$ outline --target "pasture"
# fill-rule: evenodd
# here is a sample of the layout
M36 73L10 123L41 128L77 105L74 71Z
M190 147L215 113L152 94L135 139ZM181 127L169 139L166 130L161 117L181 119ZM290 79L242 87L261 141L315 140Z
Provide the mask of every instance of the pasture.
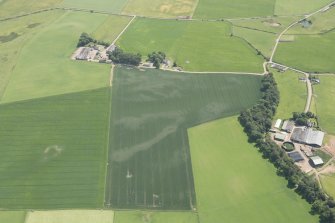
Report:
M301 199L294 191L287 188L285 179L277 176L275 167L262 157L255 147L247 142L247 137L235 116L200 125L188 130L190 145L192 164L197 197L198 211L200 222L225 222L233 223L237 222L262 223L266 223L270 222L277 223L293 222L297 223L310 222L318 222L318 217L309 214L310 206L307 202Z
M185 21L165 20L165 21L150 19L136 19L119 40L116 44L126 51L133 52L138 52L145 56L154 51L162 51L166 53L168 58L175 62L185 70L190 71L207 71L217 72L222 71L233 72L256 72L263 73L262 67L263 59L257 52L242 39L231 36L231 28L230 24L223 22L189 21Z
M335 31L326 34L320 35L295 35L293 42L283 42L279 44L277 51L274 58L274 61L308 72L335 72L335 66L334 62L335 58L335 54L333 53L335 50Z
M128 1L123 11L124 14L139 15L153 17L170 17L187 16L191 16L197 4L198 0L157 0L153 1L149 0L128 0Z
M0 211L0 222L7 223L25 223L25 219L26 213L25 211Z
M59 211L37 211L29 212L25 223L113 223L114 213L113 211L90 210L63 210Z
M304 110L307 99L307 92L306 83L299 81L299 77L305 77L292 71L287 71L284 73L280 73L276 71L271 70L274 75L280 94L280 102L274 119L287 119L292 118L292 112L303 112Z
M106 12L117 13L121 13L123 9L127 2L127 0L63 0L62 6L67 7L81 9L94 10Z
M116 211L115 214L114 223L199 223L198 220L197 215L196 213L188 212L160 212L138 211Z
M12 72L10 80L1 102L10 102L74 92L103 87L108 85L110 66L101 64L73 61L70 58L75 49L79 37L82 32L92 32L101 24L105 21L107 15L94 14L82 12L75 12L71 13L67 12L52 23L33 36L26 42L21 50L16 62L15 68Z
M321 175L320 176L321 182L324 189L330 196L335 197L335 174L329 174L325 175L323 174Z
M112 92L112 110L111 115L109 164L106 191L106 205L115 208L167 209L171 210L192 209L196 203L194 193L192 171L190 162L187 132L187 128L205 122L239 113L243 109L250 107L257 101L260 96L259 90L261 77L250 75L194 74L167 72L153 69L143 70L122 68L118 67L114 72L114 78Z
M275 0L254 0L250 1L246 0L233 0L235 1L227 0L199 0L198 5L196 9L194 14L194 18L212 19L227 18L241 18L263 16L271 16L274 12Z
M0 150L1 154L0 161L0 208L29 209L98 208L103 207L106 167L106 149L110 92L109 88L103 88L78 93L68 94L0 105Z
M335 122L335 109L334 105L335 91L335 77L331 76L319 76L321 83L320 85L315 85L313 86L315 97L314 96L315 99L317 114L319 118L319 123L322 129L326 131L327 133L331 134L335 134L335 127L333 123Z
M317 0L319 1L311 0L297 0L293 1L287 0L276 0L275 11L275 15L301 15L310 13L322 8L331 2L333 2L330 0Z

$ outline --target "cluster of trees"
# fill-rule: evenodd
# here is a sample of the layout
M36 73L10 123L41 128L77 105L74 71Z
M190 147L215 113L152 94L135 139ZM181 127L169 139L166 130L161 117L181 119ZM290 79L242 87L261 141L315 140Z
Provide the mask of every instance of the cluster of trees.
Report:
M155 69L159 69L161 65L161 63L163 63L166 58L166 54L162 52L158 51L160 52L155 53L157 52L153 52L150 54L148 54L148 59L146 60L150 62L157 68Z
M262 153L264 158L268 159L277 169L277 174L284 177L288 180L288 186L292 188L308 202L312 205L311 213L320 215L320 223L335 223L335 203L333 198L327 196L322 190L314 178L302 172L287 155L276 143L272 141L270 137L267 133L271 127L271 121L275 114L279 101L279 93L277 89L277 85L272 74L264 76L261 87L262 96L258 103L250 109L242 112L239 117L240 122L248 136L250 142L255 143L257 147Z
M110 44L104 41L100 41L93 38L88 34L84 32L80 35L78 43L77 42L77 47L82 47L88 45L90 43L92 43L102 45L106 47L110 45Z
M142 58L141 54L125 53L123 50L116 47L114 51L109 53L109 59L113 61L114 63L125 64L134 66L138 66L140 63Z
M293 115L293 119L297 125L306 126L308 125L309 121L309 119L316 118L317 118L317 116L311 112L304 113L294 112Z

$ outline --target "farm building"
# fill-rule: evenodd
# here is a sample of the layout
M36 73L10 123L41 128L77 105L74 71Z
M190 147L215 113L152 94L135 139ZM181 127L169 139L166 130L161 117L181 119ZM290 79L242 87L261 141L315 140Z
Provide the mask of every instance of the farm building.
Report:
M282 126L282 130L286 132L290 133L292 132L295 125L293 121L287 120L285 121L284 122Z
M279 64L272 64L271 67L272 68L276 69L280 72L285 72L288 68Z
M281 119L277 119L275 124L274 127L278 129L280 129L280 128L282 121Z
M76 56L76 60L87 60L91 49L87 47L83 47L78 55Z
M297 151L289 153L288 152L288 156L294 160L294 162L304 161L302 160L304 160L303 156L298 152Z
M287 134L285 133L276 133L274 137L275 140L280 141L285 141Z
M116 49L116 46L113 44L109 46L106 50L106 52L109 52L107 53L112 52Z
M313 166L320 166L324 164L323 159L318 156L312 156L314 157L310 157L310 161L312 162Z
M325 135L324 132L316 130L311 129L313 128L308 128L304 127L302 128L295 128L292 134L291 139L293 141L299 143L310 145L316 147L321 147L323 142L324 136Z

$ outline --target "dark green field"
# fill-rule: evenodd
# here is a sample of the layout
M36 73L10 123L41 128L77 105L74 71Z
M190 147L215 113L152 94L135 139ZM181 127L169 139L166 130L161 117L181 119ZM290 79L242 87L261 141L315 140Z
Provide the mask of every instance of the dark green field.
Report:
M110 89L105 88L77 93L50 97L20 102L0 105L0 188L0 208L26 208L33 209L76 208L93 208L102 207L104 198L106 150Z
M116 208L145 208L168 209L191 209L195 202L194 189L187 133L187 128L205 122L222 117L233 115L244 109L253 105L261 95L259 91L261 77L248 75L192 74L183 74L153 70L142 71L135 69L116 68L114 76L112 95L113 104L111 118L109 168L106 195L106 205Z

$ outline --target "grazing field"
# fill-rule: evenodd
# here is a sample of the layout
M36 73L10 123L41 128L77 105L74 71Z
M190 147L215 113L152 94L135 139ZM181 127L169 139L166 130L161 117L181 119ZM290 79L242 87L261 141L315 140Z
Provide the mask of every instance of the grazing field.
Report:
M270 222L277 223L293 222L298 223L311 222L318 222L318 217L309 215L310 205L299 197L294 191L287 188L285 179L277 176L275 167L266 160L264 160L256 148L247 142L247 137L237 120L237 117L230 117L195 127L188 130L195 185L200 222L206 223L219 222L233 223L237 222L262 223L266 223Z
M292 118L293 112L303 112L304 110L307 99L307 90L305 82L299 81L299 77L305 77L292 71L287 71L284 73L280 73L273 70L272 72L278 85L278 89L280 93L280 101L275 118L283 119L287 119Z
M271 16L274 12L275 0L233 0L235 1L227 0L200 0L194 14L195 18L215 19L220 18L235 18L246 17L267 16Z
M37 211L29 212L27 219L25 223L113 223L114 213L113 211L90 210L62 210L60 211Z
M46 12L32 15L7 21L0 22L0 65L1 69L0 76L0 102L2 96L9 81L13 70L16 64L22 48L27 41L35 34L42 29L52 21L56 19L64 13L60 11L49 11L51 12Z
M103 205L105 181L107 128L108 122L110 89L105 88L76 93L0 105L0 156L0 208L31 209L87 208L101 208Z
M0 222L7 223L25 223L25 220L26 212L22 211L0 211Z
M310 13L322 8L331 2L333 1L331 0L316 0L318 1L312 0L297 0L293 1L289 0L276 0L275 11L275 15L301 15Z
M319 118L319 123L322 129L326 131L327 133L331 134L335 134L335 128L334 124L335 120L335 109L334 105L335 97L335 76L319 76L321 83L320 85L314 85L313 89L314 89L316 107L317 109L317 114Z
M330 196L335 197L335 174L331 174L329 175L320 175L321 182L324 189Z
M199 223L198 218L196 213L188 212L158 212L138 211L116 211L115 214L114 223Z
M335 56L334 52L335 50L335 31L322 35L296 35L293 42L288 42L280 43L275 56L274 61L299 69L310 72L335 72L335 62L334 64Z
M189 155L188 141L186 129L197 124L238 113L242 110L252 106L260 96L259 90L261 77L249 75L192 74L168 72L152 69L142 71L135 69L116 68L114 75L112 99L113 103L111 119L110 142L109 169L106 191L106 205L116 208L146 208L175 210L180 209L192 209L195 203L192 173Z
M129 14L149 16L156 17L171 17L184 16L188 16L192 15L195 8L198 0L157 0L153 1L149 0L129 0L123 11L124 14Z
M126 4L128 0L64 0L62 4L62 6L67 7L83 9L94 10L116 13L121 13L122 10Z
M131 17L122 16L118 16L110 15L92 34L93 37L98 40L102 40L107 42L112 43L127 25L131 19Z
M137 19L127 30L117 43L122 48L127 51L134 52L139 52L145 56L153 51L164 51L172 61L176 61L178 65L189 71L211 71L216 72L220 71L237 72L256 72L263 73L262 67L263 59L254 49L241 39L231 36L231 28L230 24L223 22L182 21L168 20L163 21L151 19Z
M56 6L63 1L61 0L45 0L41 1L31 0L0 0L0 18L5 18L32 12L35 11L54 7L55 6Z
M108 16L81 12L80 12L67 13L42 30L28 41L21 50L6 90L2 98L2 102L9 102L55 95L103 87L108 85L110 67L107 65L92 63L73 61L69 58L75 49L79 37L82 32L91 32L102 23Z

